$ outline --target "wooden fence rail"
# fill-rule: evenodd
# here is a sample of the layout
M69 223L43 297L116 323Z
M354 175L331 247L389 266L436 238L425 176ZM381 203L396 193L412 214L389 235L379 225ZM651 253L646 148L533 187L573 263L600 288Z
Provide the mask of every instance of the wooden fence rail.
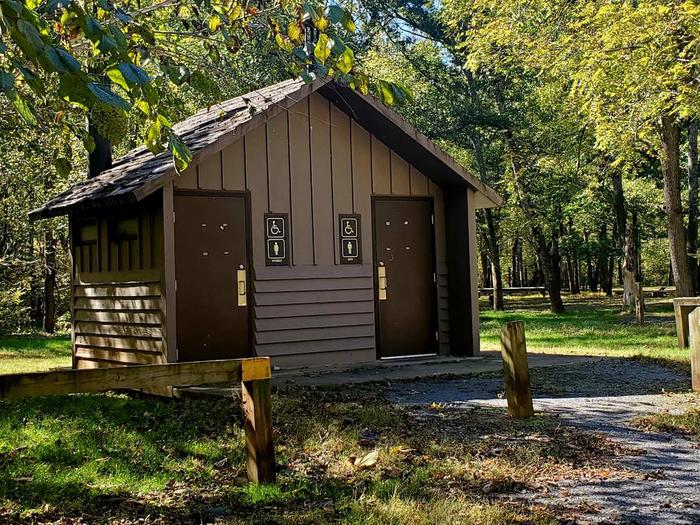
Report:
M245 431L248 480L258 483L274 482L275 476L275 466L271 416L271 375L270 358L256 358L131 366L95 369L85 369L18 374L0 375L0 399L6 399L75 393L99 392L109 390L136 388L156 389L173 386L193 386L216 383L241 382L243 411L245 419Z

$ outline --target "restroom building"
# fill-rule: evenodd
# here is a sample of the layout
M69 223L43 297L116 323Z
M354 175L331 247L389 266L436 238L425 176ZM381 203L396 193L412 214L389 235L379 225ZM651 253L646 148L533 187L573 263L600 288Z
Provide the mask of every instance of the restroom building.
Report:
M168 152L155 156L144 148L134 149L97 176L72 187L32 213L36 219L69 214L73 264L72 302L74 368L263 356L271 356L276 366L300 366L436 355L472 356L479 353L477 278L476 209L498 206L502 199L392 110L375 100L332 82L290 80L229 100L198 113L174 126L195 157L186 171L178 175Z

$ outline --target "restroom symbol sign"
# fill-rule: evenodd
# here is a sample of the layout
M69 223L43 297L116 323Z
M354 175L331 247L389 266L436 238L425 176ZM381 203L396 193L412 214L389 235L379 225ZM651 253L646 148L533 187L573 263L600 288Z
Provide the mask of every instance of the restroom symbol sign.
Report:
M358 218L347 217L345 218L341 218L341 231L342 237L346 237L357 238L358 234Z
M349 259L355 259L359 257L358 240L355 238L345 238L342 242L342 257Z
M266 213L264 217L265 231L265 257L266 265L270 266L281 265L289 265L289 230L288 226L289 222L287 213Z
M267 256L270 261L282 263L286 258L286 247L284 239L267 239Z
M281 239L285 238L285 217L274 216L276 217L266 217L267 238L277 238Z
M340 260L340 264L361 264L361 235L360 214L340 214L338 223L339 231L338 239L340 244L339 248Z

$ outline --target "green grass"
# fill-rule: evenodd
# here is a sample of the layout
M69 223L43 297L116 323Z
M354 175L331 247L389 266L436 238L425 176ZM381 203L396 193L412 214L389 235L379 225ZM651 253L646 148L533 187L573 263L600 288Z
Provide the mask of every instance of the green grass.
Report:
M378 385L326 388L301 388L275 392L273 410L278 469L278 483L265 486L249 485L244 478L244 447L240 412L231 399L164 401L120 395L79 395L0 403L0 522L55 522L80 517L87 523L118 522L130 523L147 516L156 523L212 522L214 510L226 517L226 523L281 523L414 524L457 523L504 524L510 523L557 524L557 510L508 500L508 496L559 479L608 475L616 448L603 438L564 426L557 418L540 415L529 421L512 420L501 410L486 409L467 411L440 407L418 412L387 404ZM373 451L378 452L378 461L367 469L356 466L356 460Z
M566 313L557 315L549 312L547 301L540 296L506 298L507 311L495 312L488 310L486 304L482 304L481 321L482 348L487 349L499 349L499 333L504 322L514 320L524 320L528 351L534 352L625 357L644 357L688 363L688 350L680 350L677 345L673 314L672 299L647 299L647 324L640 327L633 323L633 315L621 312L619 297L611 299L601 295L586 294L579 297L565 296Z
M681 414L674 414L666 412L640 417L634 420L635 426L644 430L651 431L683 434L696 441L700 441L700 408L692 408Z
M32 334L0 337L0 374L19 373L50 370L55 368L71 366L71 343L70 336L66 334L51 336Z

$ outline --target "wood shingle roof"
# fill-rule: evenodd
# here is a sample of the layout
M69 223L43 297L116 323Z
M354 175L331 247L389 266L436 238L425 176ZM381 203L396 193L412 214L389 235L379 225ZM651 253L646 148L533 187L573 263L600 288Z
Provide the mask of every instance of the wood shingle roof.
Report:
M193 163L224 148L252 129L316 91L330 99L349 115L400 153L404 150L406 159L422 169L425 174L440 184L468 185L481 194L482 207L498 206L501 200L496 192L468 173L450 157L397 114L372 98L325 80L317 80L309 84L299 79L284 81L223 102L201 111L175 125L174 129L193 154ZM114 162L113 166L96 177L88 179L73 186L29 214L33 218L45 218L73 212L88 212L96 209L126 205L136 202L151 194L177 175L171 153L167 151L154 155L144 147L138 147Z

